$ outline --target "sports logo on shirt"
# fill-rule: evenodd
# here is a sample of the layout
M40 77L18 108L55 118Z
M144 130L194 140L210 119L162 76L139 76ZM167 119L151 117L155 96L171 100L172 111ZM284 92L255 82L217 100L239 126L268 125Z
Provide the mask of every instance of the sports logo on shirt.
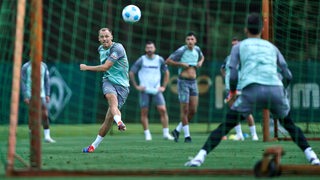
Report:
M118 59L118 55L117 52L112 52L114 53L111 53L110 57L113 59L116 59L114 60Z

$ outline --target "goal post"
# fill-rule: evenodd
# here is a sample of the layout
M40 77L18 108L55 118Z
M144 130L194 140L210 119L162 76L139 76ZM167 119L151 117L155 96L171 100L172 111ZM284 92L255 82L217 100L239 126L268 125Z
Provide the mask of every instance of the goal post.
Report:
M18 0L17 10L16 23L15 44L13 64L13 72L12 76L14 77L12 81L12 88L10 110L10 124L9 128L8 149L7 157L6 174L10 176L14 168L14 162L16 142L16 133L18 118L19 97L20 93L20 79L21 73L22 55L23 47L24 27L24 23L26 4L26 0Z
M34 10L30 12L30 27L31 31L30 38L30 55L32 63L32 72L31 76L32 82L32 89L30 105L29 112L29 126L31 131L30 144L30 164L32 168L36 168L41 169L41 137L40 133L41 115L41 101L40 92L41 83L40 79L41 75L41 69L42 53L43 49L42 44L42 36L43 24L42 20L43 16L42 11L42 0L31 0L31 6Z
M290 45L289 41L292 41L289 36L294 36L299 39L301 39L301 41L296 49L298 55L303 58L307 57L311 52L315 52L309 46L311 39L308 35L312 28L307 28L304 24L300 25L305 29L299 31L292 25L293 23L291 19L287 20L288 25L283 22L279 22L279 17L282 18L289 17L293 19L298 16L293 14L293 5L300 6L303 12L304 23L307 24L308 18L307 8L310 7L309 11L317 7L314 2L312 7L311 4L307 2L301 2L301 1L294 3L291 1L284 1L262 0L262 5L263 27L262 38L276 44L276 46L284 44L286 47L284 55L288 54L289 55L293 54L293 50L289 49ZM263 141L266 142L276 140L292 140L288 137L280 137L278 132L280 127L278 125L278 120L270 117L270 113L266 108L263 112L263 122L262 120L263 128ZM312 97L316 99L320 96L310 90L310 92L300 92L302 94L307 94L307 97L302 97L302 102L308 102L309 94L310 93ZM308 129L312 126L316 132L319 130L316 122L310 122L314 124L312 125L307 119L306 124L306 133L310 133ZM315 132L314 135L306 138L309 140L313 140L318 141L320 139ZM280 10L284 12L279 13L279 9L282 9L279 5L283 6L289 9L289 14L283 10ZM289 39L284 43L280 40L279 35L274 34L277 33L284 36L284 38ZM298 97L291 95L292 97L288 97L290 102L291 101L297 102ZM289 28L295 29L295 34L286 34L286 31L291 29ZM303 77L299 75L294 77L300 81ZM272 130L269 128L270 124L273 124L274 126ZM316 103L310 102L311 106L315 106ZM314 14L309 15L310 20L315 14ZM270 130L274 132L271 138ZM316 81L316 77L315 77L310 81ZM315 92L319 92L318 91L315 87ZM315 42L315 48L318 46ZM292 104L298 104L296 103L289 102ZM302 63L307 61L299 61ZM295 56L290 56L289 59ZM282 29L285 25L286 28ZM287 91L291 90L290 87ZM289 96L290 96L290 92L288 92ZM310 107L311 109L316 107Z
M30 135L30 164L32 168L41 169L41 140L40 129L41 117L40 80L42 53L42 0L31 0L31 6L34 10L30 12L30 27L31 31L30 40L30 56L32 64L32 75L31 73L32 85L31 97L29 112L29 127L31 132ZM24 23L26 7L26 0L17 0L16 32L13 68L11 103L10 112L10 118L9 139L6 173L8 176L12 175L14 168L14 160L17 156L15 151L16 141L16 133L18 118L18 113L20 89L21 70L24 33Z
M262 0L262 7L263 25L262 38L264 39L272 42L272 37L273 39L272 32L272 4L271 6L272 0ZM262 113L263 113L262 117L263 117L262 123L263 135L263 141L266 142L270 141L271 140L269 131L270 113L268 109L264 109Z

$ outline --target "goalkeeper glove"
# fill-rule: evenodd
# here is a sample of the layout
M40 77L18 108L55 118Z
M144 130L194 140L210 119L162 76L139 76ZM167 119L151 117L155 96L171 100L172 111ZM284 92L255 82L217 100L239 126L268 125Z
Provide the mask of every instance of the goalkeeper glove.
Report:
M228 95L224 100L225 103L229 104L230 108L231 107L233 103L234 103L236 99L240 94L240 92L236 90L234 91L229 91Z

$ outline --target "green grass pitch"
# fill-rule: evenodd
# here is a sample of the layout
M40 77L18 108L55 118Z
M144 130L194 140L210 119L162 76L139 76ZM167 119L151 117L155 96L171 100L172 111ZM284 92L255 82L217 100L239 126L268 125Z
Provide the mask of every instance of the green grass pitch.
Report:
M160 124L151 124L150 129L154 139L150 142L145 142L141 124L127 124L127 132L118 132L114 126L111 134L108 134L104 140L94 153L87 154L82 153L82 149L90 144L96 137L99 125L56 125L52 124L51 129L52 136L58 143L52 144L42 143L42 169L49 169L80 170L91 170L156 169L189 169L183 166L190 156L194 156L202 146L209 134L205 132L207 128L207 124L191 124L191 132L193 140L192 144L185 144L182 137L178 143L171 141L163 140L161 133L162 129ZM217 169L252 169L255 163L262 158L262 154L265 148L275 145L280 145L285 149L286 154L282 159L282 164L307 164L304 154L300 150L293 142L270 142L266 143L262 142L261 130L260 125L256 125L260 136L259 142L254 142L249 139L241 142L228 140L223 142L212 152L208 156L202 168L206 169L210 168ZM28 128L25 124L18 127L16 152L28 162L29 154L29 141ZM4 173L6 157L8 133L8 126L3 124L0 128L1 136L0 135L1 148L0 179L4 178ZM320 154L320 142L316 141L309 142L318 154ZM19 168L23 167L20 162L15 161L15 167ZM243 131L248 133L249 131L246 125L243 125ZM217 124L212 124L211 129L216 127ZM193 177L183 177L183 179L188 179ZM161 179L162 177L154 178Z

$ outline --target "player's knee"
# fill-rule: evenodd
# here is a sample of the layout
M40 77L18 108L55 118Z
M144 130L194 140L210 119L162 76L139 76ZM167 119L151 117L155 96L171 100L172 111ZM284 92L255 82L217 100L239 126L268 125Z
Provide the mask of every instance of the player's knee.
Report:
M197 109L195 108L190 108L189 111L189 116L191 116L195 115L195 114L197 111Z
M158 112L161 114L159 115L164 115L168 112L167 111L165 106L160 106L159 108L158 106Z
M188 106L184 106L183 108L182 106L181 112L186 115L189 113L189 107Z
M44 119L48 119L48 112L47 111L43 111L42 114L42 118Z
M110 94L105 94L105 97L108 101L110 106L110 104L115 104L113 103L117 102L117 96L115 94L109 93Z
M147 108L143 108L142 110L141 108L141 117L147 117L148 115L148 109Z

